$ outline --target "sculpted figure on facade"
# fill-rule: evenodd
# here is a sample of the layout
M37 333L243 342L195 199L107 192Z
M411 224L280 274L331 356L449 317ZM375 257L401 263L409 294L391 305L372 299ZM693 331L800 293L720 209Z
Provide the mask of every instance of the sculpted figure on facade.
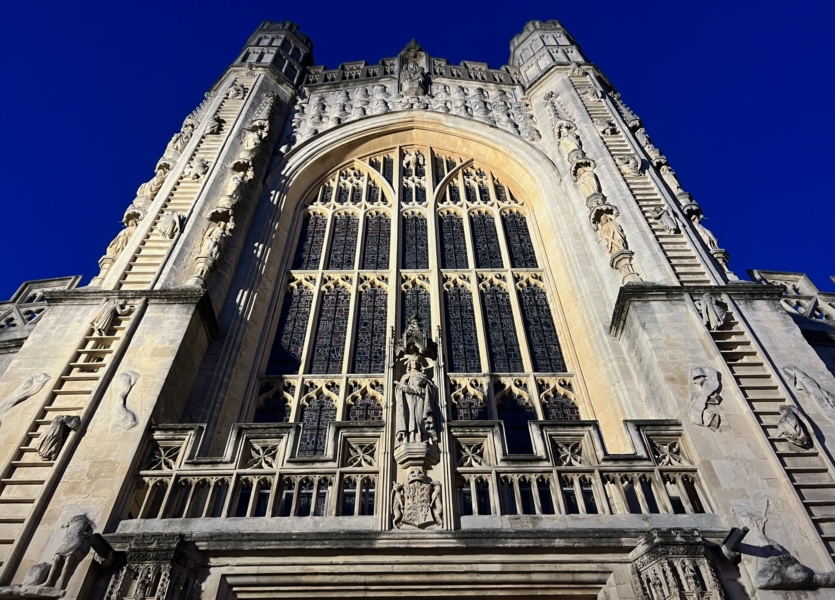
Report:
M10 409L39 392L51 377L46 373L42 372L31 375L26 379L5 398L0 404L0 425L2 425L2 420L4 416Z
M780 405L779 410L781 417L778 423L777 436L785 438L794 445L804 449L808 449L812 447L812 440L805 425L796 407L789 405Z
M200 181L210 169L211 164L206 159L195 159L192 163L187 166L183 173L184 178L194 181Z
M650 211L649 216L660 223L667 233L674 234L679 234L681 231L678 219L671 213L667 207L662 207L658 206Z
M512 133L517 133L517 129L516 124L513 119L511 99L504 90L498 90L493 94L492 110L492 114L498 127Z
M174 135L170 141L165 151L164 156L173 160L177 160L192 138L197 123L189 117L183 124L181 130Z
M668 164L662 164L659 169L660 174L674 195L678 196L685 193L680 184L675 173Z
M722 399L720 395L721 383L719 371L709 367L694 367L690 373L690 421L696 425L714 429L718 429L720 424L720 415L709 407L719 405Z
M111 242L106 249L105 257L116 259L125 248L138 227L138 220L132 216L127 221L124 227Z
M472 113L470 108L468 105L468 99L466 90L461 86L451 86L450 96L451 100L451 114L467 118L472 118Z
M65 590L78 565L87 554L91 547L88 540L93 534L93 524L85 514L73 516L68 523L63 526L66 530L63 543L56 551L46 581L41 585L44 587Z
M637 177L642 175L642 163L639 157L633 154L624 155L616 156L615 160L624 175L628 177Z
M347 91L344 90L339 92L331 99L328 125L328 129L334 127L348 120L351 114L352 107L351 104L351 99Z
M541 136L537 128L534 117L527 103L523 101L519 101L514 104L514 110L513 114L521 136L526 140L530 142L535 142L540 140Z
M351 103L351 112L349 118L351 121L363 118L368 115L368 107L371 100L367 87L359 87L355 89Z
M709 293L705 293L695 304L699 310L702 318L703 324L711 331L715 331L725 323L727 319L727 310Z
M171 164L164 160L162 160L156 165L154 177L147 182L139 186L136 193L136 198L131 205L143 209L147 209L158 193L170 172Z
M182 230L183 224L185 220L178 212L174 211L169 213L165 213L156 226L157 233L163 238L171 240L175 238Z
M616 135L618 131L614 123L607 119L596 119L594 122L596 128L601 135Z
M202 239L201 246L198 256L196 257L197 267L195 274L188 282L189 285L201 285L205 283L205 278L216 266L218 260L222 254L226 243L226 238L230 236L235 226L234 220L231 216L228 221L211 222L206 230Z
M612 213L603 213L598 223L600 237L604 242L607 253L614 254L623 250L628 250L628 245L625 233L616 219L616 215Z
M371 115L381 115L390 112L393 108L393 104L391 101L391 96L387 91L385 85L373 85L373 95L371 105Z
M37 452L41 459L45 461L54 461L58 456L70 431L77 431L81 423L80 416L60 415L54 418L47 429L41 436L38 443Z
M701 221L704 218L701 212L693 212L689 215L694 228L710 251L720 250L717 239L712 232L702 225Z
M400 90L404 97L419 96L424 96L427 91L425 69L420 64L426 54L414 38L406 47L401 54Z
M393 524L399 529L404 524L419 528L424 528L431 525L441 525L443 517L443 509L441 499L441 484L430 479L418 468L409 469L406 485L394 483L392 500L393 512Z
M229 99L241 100L245 98L247 90L243 85L238 83L234 83L227 91L225 97Z
M789 366L782 369L787 380L797 391L804 392L813 398L822 410L831 418L835 419L835 395L822 387L815 379L796 366Z
M486 93L483 89L479 87L471 90L469 97L470 106L472 110L472 115L475 119L494 126L496 123L492 116Z
M213 114L206 128L206 134L211 135L217 135L221 133L223 129L223 125L224 121L216 114Z
M433 86L434 92L433 96L431 100L430 107L433 112L446 113L450 113L450 105L451 99L447 90L447 86L443 84L437 84Z
M127 408L127 398L140 376L139 372L129 370L117 374L114 378L111 388L117 415L115 424L124 429L131 429L138 424L138 417L136 413Z
M126 300L120 299L109 299L101 308L91 323L92 331L92 335L102 337L108 336L114 320L117 316L125 316L131 313L134 308L128 305Z
M413 316L410 321L395 350L407 368L399 382L395 382L396 414L396 439L398 444L409 443L425 443L434 444L437 438L434 415L434 403L437 393L437 386L424 372L430 361L437 357L437 348L435 342L430 339L428 333L423 329L419 317Z
M231 211L239 204L243 197L246 184L245 178L241 175L235 174L228 178L221 199L218 204L218 208Z
M574 162L571 173L578 187L584 198L588 198L593 195L601 193L601 186L598 178L594 171L596 164L592 161L587 159Z

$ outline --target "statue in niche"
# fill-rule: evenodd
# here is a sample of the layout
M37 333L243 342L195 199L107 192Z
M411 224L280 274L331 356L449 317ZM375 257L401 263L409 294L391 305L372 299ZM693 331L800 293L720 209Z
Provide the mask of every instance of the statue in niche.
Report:
M783 437L796 446L804 449L808 449L812 447L812 440L808 433L805 425L799 415L798 411L794 406L788 405L780 405L779 410L781 417L778 423L777 437Z
M406 371L400 381L395 383L396 413L396 440L398 445L406 443L434 443L438 437L435 428L433 403L437 390L436 385L424 373L430 361L437 359L437 347L423 328L418 317L413 315L395 350L406 366Z
M127 398L130 392L140 377L139 373L135 371L123 371L115 376L111 387L117 409L118 415L115 424L124 429L131 429L138 424L138 416L134 412L127 408Z
M704 218L700 211L695 211L690 213L690 219L697 232L710 251L719 250L719 246L717 238L713 235L711 231L704 227L701 223L702 219Z
M667 207L656 207L649 212L649 216L658 221L667 232L671 234L678 234L681 232L679 223L677 218L669 211Z
M126 222L124 227L111 242L106 249L105 257L117 258L125 248L138 226L138 220L135 215L130 215Z
M387 91L385 85L373 85L373 96L371 106L371 115L380 115L388 113L394 107L390 99L391 95Z
M127 304L127 300L117 299L115 300L111 299L104 304L91 323L92 331L92 335L102 337L107 336L116 316L124 316L129 314L134 309Z
M692 424L713 429L718 429L720 424L720 417L718 413L712 410L710 406L718 405L722 399L720 395L721 385L720 375L718 371L709 367L694 367L690 373L691 384L690 401L690 417Z
M228 89L226 93L225 98L230 99L241 100L245 98L247 90L242 84L235 83Z
M211 116L210 122L207 126L206 133L210 135L216 135L222 132L223 126L224 121L216 114Z
M197 257L197 267L195 275L188 282L189 285L202 285L206 277L215 267L220 256L225 248L226 238L230 236L235 226L234 219L230 217L229 221L211 222L204 234L201 244L199 255Z
M585 156L580 139L576 132L576 126L573 122L565 120L560 120L555 123L554 128L555 136L559 141L559 145L569 161L573 162L578 158Z
M467 91L461 86L452 86L450 94L451 114L468 118L472 117L472 113L468 105Z
M424 51L414 38L406 47L401 54L400 90L404 97L423 96L427 94L425 69L419 64L425 55Z
M2 425L2 418L10 409L39 392L51 377L46 373L42 372L31 375L16 388L11 393L0 405L0 425Z
M626 237L622 228L616 219L616 215L611 213L603 213L600 217L598 222L599 234L605 245L607 253L611 255L623 250L627 250L628 246Z
M811 396L825 413L832 418L835 418L835 394L823 389L818 382L804 371L795 366L785 367L782 370L788 381L797 391L805 392Z
M74 516L67 524L61 527L67 529L62 545L57 549L51 566L45 582L40 586L44 587L65 590L78 565L89 551L91 547L88 540L93 534L93 522L84 514Z
M580 191L585 199L595 194L601 194L601 188L599 180L594 171L595 165L593 161L582 160L574 163L574 169L572 169L572 173Z
M702 296L700 300L695 303L700 312L704 325L711 331L715 331L726 322L728 314L726 309L720 305L716 299L711 294L707 293Z
M37 452L41 459L45 461L54 461L58 456L70 431L77 431L81 423L80 416L60 415L54 418L47 429L40 438L38 443Z
M424 528L430 525L441 525L443 517L443 510L441 496L441 484L432 480L423 473L420 468L415 467L409 470L406 485L395 483L393 489L393 524L398 528L405 524L420 528Z
M192 119L188 118L184 123L180 131L173 136L166 148L164 156L176 159L178 158L186 147L193 136L196 124Z

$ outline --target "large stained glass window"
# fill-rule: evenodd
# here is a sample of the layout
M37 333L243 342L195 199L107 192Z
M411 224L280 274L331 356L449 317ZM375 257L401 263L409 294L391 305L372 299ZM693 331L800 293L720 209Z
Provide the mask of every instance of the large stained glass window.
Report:
M528 228L525 216L516 212L506 212L502 216L507 245L511 260L511 266L514 268L537 268L538 264Z
M426 289L419 285L415 285L407 289L403 293L403 302L401 318L401 331L405 330L408 321L415 315L419 318L424 329L431 332L431 318L430 295Z
M325 446L328 424L336 419L336 409L331 400L323 395L319 395L309 401L302 411L302 430L298 454L304 456L325 454Z
M267 374L283 374L298 373L307 332L307 325L313 297L312 292L305 287L301 286L288 291L285 296L277 333L270 357L267 369Z
M334 217L334 222L330 255L327 268L331 270L350 270L354 268L354 261L356 250L359 221L358 217L352 213L340 213Z
M390 232L391 228L391 220L387 215L380 213L370 213L366 218L366 226L362 268L366 270L387 270L389 266Z
M481 365L477 335L472 293L465 286L455 285L449 287L445 292L446 333L448 349L449 371L455 373L481 373Z
M411 213L404 216L402 237L403 241L402 246L402 267L405 269L429 269L428 252L427 229L427 220L423 215L415 213Z
M453 213L447 213L440 216L441 252L441 268L446 269L468 269L468 262L463 221L462 217Z
M299 241L294 257L293 269L300 270L313 270L318 269L325 237L327 225L327 218L319 213L306 216L303 222L300 234Z
M353 399L348 412L348 421L377 421L382 420L382 407L378 400L369 392L365 393Z
M470 218L473 235L473 244L476 257L476 268L502 268L502 259L500 247L494 219L492 215L485 213L473 213Z
M511 306L509 293L502 286L493 284L483 288L482 294L484 313L484 322L488 339L488 346L492 372L501 373L522 372L524 369Z
M341 373L345 346L350 300L350 294L348 290L337 286L325 293L322 298L310 372L314 374L334 374Z
M566 372L566 367L545 291L535 285L529 285L519 289L519 294L524 324L535 372Z
M359 308L357 316L354 354L353 373L367 374L384 372L387 313L387 302L388 296L386 290L381 287L375 285L367 288L360 293Z

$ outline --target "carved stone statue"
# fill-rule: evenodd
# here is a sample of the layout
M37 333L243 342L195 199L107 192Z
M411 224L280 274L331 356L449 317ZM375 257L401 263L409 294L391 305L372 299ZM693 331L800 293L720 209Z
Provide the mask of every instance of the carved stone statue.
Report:
M78 565L89 551L91 546L88 540L93 534L93 524L85 514L74 516L63 528L67 529L62 545L57 549L48 575L43 587L65 590Z
M725 323L727 319L727 310L721 306L715 298L710 293L705 293L700 300L695 303L700 312L704 325L711 331L715 331Z
M223 195L218 205L219 208L227 209L231 210L240 202L243 197L246 181L241 175L233 175L228 179L224 189Z
M400 90L403 96L422 96L427 93L425 70L419 63L424 58L425 54L419 44L413 39L406 47L401 54Z
M164 156L175 159L179 157L183 150L185 149L192 137L196 124L193 120L188 119L184 122L180 131L173 136L168 145L164 154Z
M669 165L663 164L659 170L662 177L667 184L675 196L683 193L683 190L675 174L675 173Z
M129 306L125 300L119 299L115 300L111 299L104 304L92 322L92 334L95 336L107 336L115 317L128 315L133 309Z
M45 461L54 461L58 456L70 431L75 431L79 428L81 421L80 416L60 415L54 418L47 429L40 437L37 449L38 455Z
M351 113L351 99L346 90L339 92L331 99L330 107L328 128L334 127L348 120Z
M111 387L118 416L116 424L125 429L131 429L138 424L138 417L134 412L127 408L127 398L131 390L140 377L139 373L135 371L123 371L115 376Z
M133 202L133 205L146 210L156 196L170 172L171 164L163 160L156 165L154 178L139 186L136 193L136 198Z
M211 164L206 159L196 159L183 171L184 178L190 179L193 181L200 181L210 169Z
M677 234L681 231L678 219L669 211L667 207L656 207L650 211L649 215L660 223L669 234Z
M351 105L351 113L349 119L351 121L365 117L368 113L368 108L371 98L367 88L363 87L360 87L355 90Z
M442 113L450 113L450 104L451 100L446 86L442 84L438 84L433 87L435 91L431 101L430 107L432 111Z
M461 86L452 86L450 94L451 109L450 110L451 114L467 118L472 118L472 113L468 105L468 99L466 90Z
M573 122L565 120L560 120L555 123L554 128L555 135L559 142L559 146L570 162L574 162L578 158L585 156L580 139L576 132L576 126Z
M436 385L423 372L428 365L427 361L436 359L437 353L436 346L422 326L418 317L413 315L395 350L406 365L406 372L395 386L396 412L396 437L398 445L405 443L434 443L437 437L434 425L434 402L437 391Z
M391 96L387 91L384 85L373 85L373 96L371 106L371 115L379 115L388 113L393 107L391 100L390 101Z
M211 117L206 129L206 133L210 135L216 135L222 133L223 125L224 121L216 114Z
M242 99L246 97L247 89L242 85L235 82L227 91L225 97L228 99Z
M785 438L794 445L804 449L808 449L812 447L812 440L796 408L790 405L780 405L779 410L781 417L778 423L777 436Z
M517 133L517 129L516 124L513 119L511 99L504 90L498 90L493 94L492 110L492 114L498 127L512 133Z
M710 409L709 405L718 405L721 401L720 391L721 387L720 374L715 369L708 367L693 367L690 373L691 386L690 399L690 416L691 422L697 425L714 429L718 429L720 422L719 414Z
M31 375L9 394L0 404L0 425L2 425L2 418L10 409L39 392L51 377L46 373L42 372Z
M215 268L217 261L221 255L225 246L226 240L230 235L235 226L234 219L230 217L229 221L211 222L204 234L198 256L196 258L197 264L197 268L194 276L189 279L188 285L201 285L205 282L205 277Z
M469 101L472 112L473 118L491 125L495 125L496 123L491 113L490 106L487 100L487 96L485 92L482 88L476 88L470 91Z
M596 128L601 135L616 135L618 131L614 123L610 120L603 118L605 119L596 119L594 122Z
M156 226L156 230L159 235L170 240L175 238L182 230L184 219L185 218L176 211L164 214Z
M418 467L409 470L406 485L395 483L393 489L393 520L395 527L400 528L404 523L418 528L423 528L433 524L441 525L443 517L443 510L441 498L441 484L430 479Z
M700 212L694 212L690 214L691 222L699 235L711 251L719 250L719 245L716 237L707 229L701 223L703 216Z
M796 390L809 394L826 414L832 418L835 418L835 394L823 389L818 382L804 371L795 366L785 367L782 370L788 381Z
M641 162L640 158L633 154L628 155L615 156L615 160L618 165L625 176L632 177L642 176Z
M105 255L106 257L117 258L125 248L137 228L138 224L137 219L130 217L127 221L124 228L122 229L108 246Z
M519 101L514 104L514 114L520 134L525 140L532 142L539 141L541 137L534 118L528 105L523 101Z
M582 161L574 164L580 164L573 174L576 178L577 186L585 199L596 193L601 193L601 186L598 178L594 171L594 164L590 161Z
M600 216L598 224L599 230L599 234L605 245L608 254L614 254L619 251L628 249L628 245L626 237L622 227L617 222L615 214L605 213Z

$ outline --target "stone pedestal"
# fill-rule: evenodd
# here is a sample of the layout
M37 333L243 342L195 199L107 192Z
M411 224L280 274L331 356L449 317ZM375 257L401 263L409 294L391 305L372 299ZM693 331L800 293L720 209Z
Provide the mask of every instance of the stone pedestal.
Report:
M632 264L632 257L634 253L629 250L621 250L610 256L610 266L620 272L623 278L622 283L624 284L643 281L641 277L634 270Z
M424 473L430 467L436 464L440 461L440 453L436 445L425 442L415 442L411 443L402 443L394 452L394 457L399 466L404 469L409 469L413 467L419 467Z

